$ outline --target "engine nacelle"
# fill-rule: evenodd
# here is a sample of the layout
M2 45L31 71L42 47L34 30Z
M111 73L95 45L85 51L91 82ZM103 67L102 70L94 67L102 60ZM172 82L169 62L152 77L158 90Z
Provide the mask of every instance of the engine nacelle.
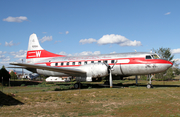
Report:
M94 78L107 76L108 74L108 70L107 66L103 63L92 63L94 64L89 64L82 66L81 66L77 69L80 69L84 71L86 71L87 74L85 75L88 77Z

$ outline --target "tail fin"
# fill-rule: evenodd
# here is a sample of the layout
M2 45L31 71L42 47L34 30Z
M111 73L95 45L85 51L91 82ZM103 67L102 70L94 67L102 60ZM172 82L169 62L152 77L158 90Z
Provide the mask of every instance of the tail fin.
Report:
M56 57L64 57L64 55L60 55L49 52L43 49L40 45L37 37L36 34L32 33L34 34L31 34L29 38L29 42L27 54L26 59L26 63L36 63L38 61L49 58Z
M34 33L30 35L29 40L28 51L37 50L45 50L40 46L36 33L35 35Z

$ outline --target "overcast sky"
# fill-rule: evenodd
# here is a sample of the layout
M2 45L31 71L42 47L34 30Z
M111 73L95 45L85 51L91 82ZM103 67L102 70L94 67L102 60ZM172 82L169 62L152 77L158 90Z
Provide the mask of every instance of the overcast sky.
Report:
M68 55L80 55L103 54L115 53L132 52L136 51L139 52L150 52L153 48L157 49L161 47L167 48L171 48L172 53L175 55L175 59L180 59L180 0L0 0L0 40L0 68L3 65L8 66L9 62L21 62L22 58L25 61L29 38L32 33L36 33L42 47L47 50L54 53Z

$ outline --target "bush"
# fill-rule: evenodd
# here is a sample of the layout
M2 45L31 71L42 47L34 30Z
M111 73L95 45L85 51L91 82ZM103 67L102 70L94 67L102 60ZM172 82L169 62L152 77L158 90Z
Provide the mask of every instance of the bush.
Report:
M129 88L136 88L138 86L129 86Z
M21 86L25 86L25 84L21 84Z
M165 72L156 74L155 76L157 79L155 80L160 81L164 81L173 80L174 76L175 78L173 71L173 70L174 69L170 68Z
M147 76L145 75L141 75L140 78L142 80L147 80Z

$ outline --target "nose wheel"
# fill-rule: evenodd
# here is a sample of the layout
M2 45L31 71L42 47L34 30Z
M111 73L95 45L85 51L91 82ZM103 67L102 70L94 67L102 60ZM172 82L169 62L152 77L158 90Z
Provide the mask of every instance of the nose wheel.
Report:
M149 84L148 82L147 87L148 89L153 88L153 85L150 83L152 83L151 78L152 80L153 75L148 75L147 79L149 79Z
M152 84L148 84L147 87L148 89L153 88L153 85Z

